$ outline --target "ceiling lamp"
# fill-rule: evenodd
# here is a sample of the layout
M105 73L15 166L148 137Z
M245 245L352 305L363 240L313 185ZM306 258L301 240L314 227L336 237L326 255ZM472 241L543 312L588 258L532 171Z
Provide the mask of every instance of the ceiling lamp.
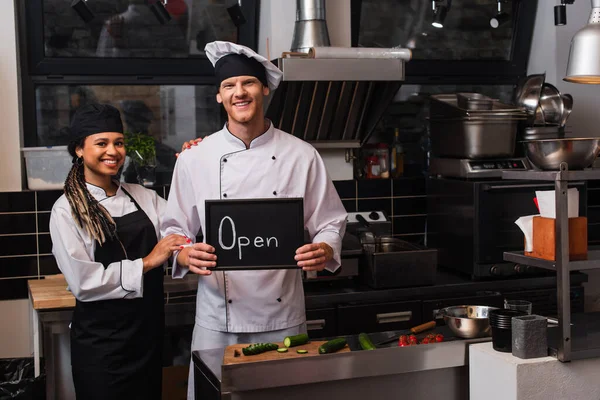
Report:
M490 26L495 29L502 25L510 20L510 17L508 13L504 12L502 12L501 4L504 0L498 0L497 3L497 14L493 17L490 20Z
M451 5L451 0L435 0L432 2L433 16L432 26L438 28L443 28L445 19Z
M591 0L592 8L588 23L574 35L571 41L569 56L565 81L574 83L591 84L600 84L600 0Z
M157 1L150 5L149 6L150 10L152 11L159 23L163 25L170 21L171 20L171 16L165 7L162 2L162 0L157 0ZM167 0L165 0L165 5L167 4Z
M73 0L71 4L71 6L77 13L85 23L88 23L94 19L94 15L86 3L87 0Z

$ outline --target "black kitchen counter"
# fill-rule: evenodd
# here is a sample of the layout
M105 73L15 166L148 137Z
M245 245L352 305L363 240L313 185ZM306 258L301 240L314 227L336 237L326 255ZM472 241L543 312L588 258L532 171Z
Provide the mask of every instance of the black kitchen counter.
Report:
M482 292L511 292L523 290L530 290L542 288L546 289L556 287L556 279L555 275L530 277L519 277L479 281L472 281L468 277L443 269L438 269L434 285L391 289L374 289L349 278L348 280L304 282L306 309L315 309L329 307L341 304L360 303L375 303L405 300L433 299L445 297L456 297L467 296ZM571 274L571 286L579 286L588 280L588 276L583 273L576 272Z

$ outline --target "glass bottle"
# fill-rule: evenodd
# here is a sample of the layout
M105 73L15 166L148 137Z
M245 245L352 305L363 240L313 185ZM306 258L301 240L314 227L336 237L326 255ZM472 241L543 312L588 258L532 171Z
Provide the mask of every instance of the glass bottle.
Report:
M403 176L404 170L404 151L399 136L399 128L395 128L394 136L391 153L392 151L391 162L391 173L393 178L397 178Z

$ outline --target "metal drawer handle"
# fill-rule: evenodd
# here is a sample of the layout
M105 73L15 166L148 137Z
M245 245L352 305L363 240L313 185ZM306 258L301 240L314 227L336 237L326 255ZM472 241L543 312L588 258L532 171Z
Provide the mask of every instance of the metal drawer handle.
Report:
M315 330L324 329L324 328L326 324L326 320L324 319L316 319L318 320L314 320L306 321L307 329L308 330Z
M399 312L388 313L376 314L376 320L378 324L392 323L399 322L406 322L411 320L412 316L412 311L403 311Z

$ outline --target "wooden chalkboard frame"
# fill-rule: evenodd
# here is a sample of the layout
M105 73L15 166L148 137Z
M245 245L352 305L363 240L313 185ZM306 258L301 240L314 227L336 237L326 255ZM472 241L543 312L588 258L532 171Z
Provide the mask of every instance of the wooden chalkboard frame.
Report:
M242 205L250 208L254 205L263 205L271 203L279 205L285 204L289 204L290 212L297 221L298 230L295 232L300 247L304 242L304 213L303 198L279 198L275 199L267 198L237 199L205 200L205 212L206 242L216 247L211 241L216 238L217 232L211 232L212 220L211 211L218 207L225 205ZM252 266L232 265L220 266L217 259L217 266L210 269L214 271L243 270L258 270L281 269L299 269L298 264L282 264L258 266Z

